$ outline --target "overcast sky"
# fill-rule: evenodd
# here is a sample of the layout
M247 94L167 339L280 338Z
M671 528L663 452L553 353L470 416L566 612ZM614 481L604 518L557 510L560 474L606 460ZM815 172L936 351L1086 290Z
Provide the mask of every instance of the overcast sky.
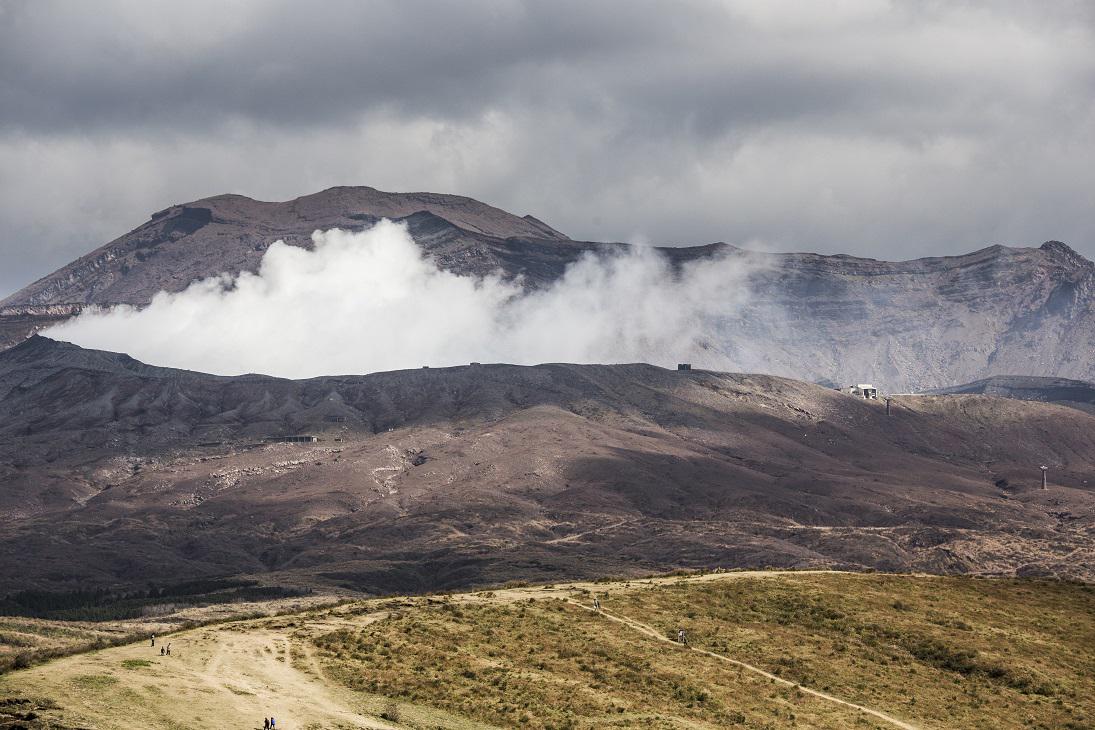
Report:
M519 214L532 213L573 237L685 245L721 240L778 250L841 252L891 259L964 252L995 243L1030 246L1056 238L1095 258L1095 2L884 2L875 0L710 2L464 0L460 2L197 2L0 0L0 297L142 223L154 210L226 191L278 201L337 185L361 184L394 191L425 190L469 195Z

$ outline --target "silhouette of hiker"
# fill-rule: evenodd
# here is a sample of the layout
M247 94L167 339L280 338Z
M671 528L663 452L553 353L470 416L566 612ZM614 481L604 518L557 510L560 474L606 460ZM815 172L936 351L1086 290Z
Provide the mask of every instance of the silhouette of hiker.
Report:
M169 655L171 654L171 646L170 642L169 642L166 648L166 654Z
M677 639L680 644L687 645L687 641L686 634L684 629L678 629Z
M600 602L598 598L594 598L593 603L593 608L596 610L600 610L601 606Z
M270 726L271 730L275 730L276 721L274 717L272 715L270 718Z
M165 655L165 647L161 646L160 651L160 655L163 656Z
M154 647L155 647L155 634L152 634L151 637L151 646Z
M270 730L270 722L269 718L264 718L264 721L263 726L264 730Z

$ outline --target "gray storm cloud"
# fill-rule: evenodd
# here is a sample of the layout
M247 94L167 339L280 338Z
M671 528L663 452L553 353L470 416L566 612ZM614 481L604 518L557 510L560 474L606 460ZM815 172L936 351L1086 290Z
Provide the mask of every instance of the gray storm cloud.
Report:
M646 240L665 245L757 240L774 250L854 254L886 259L965 253L991 244L1030 245L1057 238L1089 257L1095 256L1095 144L1095 6L1092 2L841 0L680 0L671 6L647 0L531 0L264 2L0 1L0 298L141 223L151 211L224 192L282 201L341 184L467 195L519 214L530 213L581 240Z
M650 362L667 366L685 358L710 367L735 368L746 363L709 348L709 333L721 323L735 316L747 295L746 279L751 265L739 258L710 260L675 272L662 255L640 246L625 254L580 259L551 287L527 293L518 282L457 275L440 268L418 248L402 224L384 221L361 233L336 230L313 233L313 250L275 243L267 251L257 272L205 279L178 293L160 292L145 309L121 306L106 310L91 310L43 334L92 348L125 352L145 362L227 375L254 372L289 377L368 372L484 361L532 364L543 362Z

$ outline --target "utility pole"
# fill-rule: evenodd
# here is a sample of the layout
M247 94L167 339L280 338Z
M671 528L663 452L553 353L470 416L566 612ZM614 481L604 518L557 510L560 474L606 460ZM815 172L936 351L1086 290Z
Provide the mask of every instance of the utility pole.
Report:
M1047 475L1048 467L1044 465L1040 467L1042 474L1042 487L1041 485L1042 490L1047 490Z

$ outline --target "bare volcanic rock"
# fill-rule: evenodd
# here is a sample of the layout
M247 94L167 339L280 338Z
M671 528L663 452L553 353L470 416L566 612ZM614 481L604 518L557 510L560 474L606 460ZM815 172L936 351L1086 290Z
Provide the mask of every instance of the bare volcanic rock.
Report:
M263 376L219 377L149 366L122 355L92 351L38 337L0 354L0 590L134 585L207 576L245 574L382 591L426 590L510 580L629 574L691 566L833 566L996 574L1031 573L1095 578L1095 417L1073 408L977 395L897 397L890 408L806 383L772 376L670 371L647 365L479 365L291 381ZM1042 463L1050 465L1050 490L1039 489Z

